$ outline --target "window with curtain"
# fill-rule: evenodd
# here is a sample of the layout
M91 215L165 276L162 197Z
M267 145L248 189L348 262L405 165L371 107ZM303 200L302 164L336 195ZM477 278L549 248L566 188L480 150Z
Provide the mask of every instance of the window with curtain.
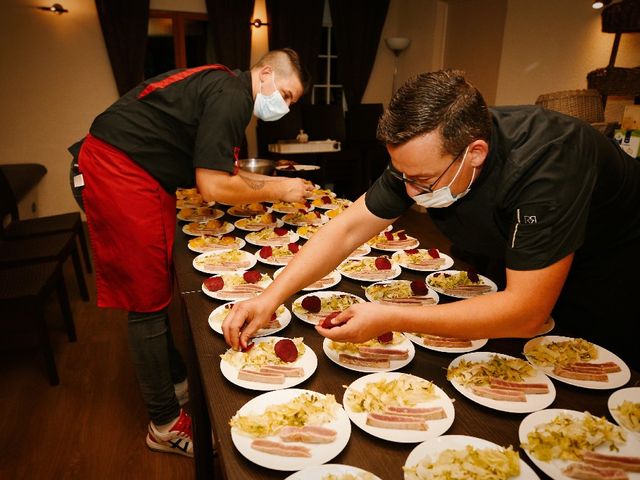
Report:
M317 74L316 81L313 85L312 90L311 103L316 104L344 104L344 98L342 85L338 81L339 76L338 65L338 48L333 31L329 2L325 0L324 7L322 27L322 48L318 56L317 65Z
M176 68L185 68L214 63L214 50L211 32L207 14L188 12L149 10L149 22L145 60L145 79Z

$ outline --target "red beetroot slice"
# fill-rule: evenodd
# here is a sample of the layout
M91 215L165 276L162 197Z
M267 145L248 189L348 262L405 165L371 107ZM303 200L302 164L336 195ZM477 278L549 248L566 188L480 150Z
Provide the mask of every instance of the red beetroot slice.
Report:
M429 256L433 258L434 259L440 258L440 257L438 249L433 248L429 248L427 252L428 252Z
M289 243L288 245L288 249L291 253L295 253L294 254L298 252L300 247L298 244L294 243Z
M388 258L384 257L377 257L375 260L375 267L379 270L388 270L392 268L391 262L390 262Z
M478 274L475 270L470 269L470 270L467 271L467 275L470 281L476 283L480 281Z
M321 199L323 204L330 204L331 202L331 198L328 196L322 196Z
M298 212L302 214L307 214L307 211L304 209L298 209Z
M257 283L261 279L261 275L260 272L254 270L250 270L243 273L243 278L245 282L253 284L253 283Z
M283 236L290 232L288 230L288 229L280 227L277 227L273 229L274 233L279 236Z
M411 254L415 254L419 253L419 250L417 249L409 249L404 251L406 252L404 253Z
M428 289L425 282L421 280L415 280L411 282L410 286L413 294L416 295L423 296L428 294Z
M274 347L274 352L279 358L285 362L294 362L298 357L298 352L295 344L292 340L287 338L283 338L277 342Z
M384 232L384 235L388 241L393 241L394 239L393 233L389 232Z
M339 315L342 312L332 312L324 318L320 324L321 327L327 329L331 329L331 328L339 326L340 325L334 324L333 324L331 320Z
M383 343L390 343L393 339L393 332L387 332L377 337L378 342Z
M398 239L401 240L406 240L407 238L407 236L405 232L403 231L399 231L397 234Z
M207 289L211 291L216 291L221 290L224 286L224 281L222 277L211 277L204 281L204 284Z
M311 295L306 297L302 300L301 305L304 309L311 313L318 313L321 309L321 302L320 298L314 295Z
M251 342L247 344L248 345L240 350L244 353L245 353L249 351L253 348L255 344L251 341Z
M265 246L261 248L259 254L262 258L266 259L273 256L273 250L271 246Z

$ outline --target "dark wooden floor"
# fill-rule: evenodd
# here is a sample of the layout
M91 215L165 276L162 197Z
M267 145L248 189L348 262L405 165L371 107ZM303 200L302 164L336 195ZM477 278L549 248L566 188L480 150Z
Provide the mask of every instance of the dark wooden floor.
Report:
M151 479L194 478L193 460L178 455L153 452L144 444L148 419L132 368L127 346L126 327L126 314L122 311L99 309L95 306L95 291L93 274L88 277L92 299L87 304L81 300L72 270L68 264L65 273L76 324L78 341L71 344L67 339L57 301L53 298L47 309L53 347L60 377L60 386L49 386L41 356L31 335L7 330L8 319L0 312L0 429L0 479ZM177 344L182 345L181 321L174 315L172 320Z

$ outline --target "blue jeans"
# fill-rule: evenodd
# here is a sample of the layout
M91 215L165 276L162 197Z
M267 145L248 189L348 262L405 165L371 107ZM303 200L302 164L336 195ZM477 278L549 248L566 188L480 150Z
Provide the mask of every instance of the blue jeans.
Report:
M141 392L151 420L157 425L166 424L179 416L180 409L174 390L174 384L182 382L186 377L186 369L180 354L175 347L171 332L166 308L157 312L144 313L138 312L128 312L128 336L129 346Z

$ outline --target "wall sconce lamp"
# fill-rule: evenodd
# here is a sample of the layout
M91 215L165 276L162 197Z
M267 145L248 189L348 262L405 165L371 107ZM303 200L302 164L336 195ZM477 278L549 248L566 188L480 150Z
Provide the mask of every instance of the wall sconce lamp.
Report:
M35 7L38 9L51 12L60 15L64 13L68 13L68 10L64 8L61 4L57 3L56 3L49 7Z
M606 6L611 3L611 0L594 0L592 4L592 8L597 10L602 8Z
M267 22L263 22L259 19L255 19L250 22L250 25L255 26L253 27L259 28L262 26L267 26L270 24Z
M397 70L398 58L401 53L410 46L411 40L405 37L390 37L385 39L386 44L389 49L394 53L394 69L392 85L392 96L396 89L396 82Z

